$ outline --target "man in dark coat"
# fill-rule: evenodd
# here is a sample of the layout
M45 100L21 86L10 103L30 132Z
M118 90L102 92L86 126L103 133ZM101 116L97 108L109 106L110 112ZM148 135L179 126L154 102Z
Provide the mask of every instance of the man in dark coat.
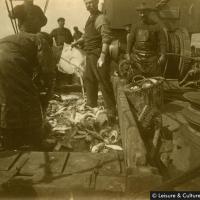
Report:
M73 42L73 38L70 30L69 29L64 27L65 25L65 19L61 17L57 20L58 22L59 27L53 30L50 34L55 40L57 46L62 46L65 44L63 43L70 44Z
M3 147L7 149L16 149L24 145L28 145L33 147L38 150L42 142L43 122L43 115L39 91L33 80L36 74L39 74L42 82L43 88L45 88L47 92L51 90L52 84L54 77L54 67L52 57L52 53L48 38L45 34L38 33L34 34L28 31L33 31L40 30L42 24L38 22L38 27L35 25L36 29L29 29L29 25L26 18L29 22L29 18L24 17L21 24L22 29L19 34L8 36L0 40L0 133L3 137ZM36 22L39 16L38 15L34 16Z
M98 0L84 0L87 10L91 13L86 23L85 28L85 32L82 38L72 45L84 43L84 48L86 52L86 69L84 75L84 83L86 88L87 100L87 105L91 107L97 107L98 91L98 86L100 86L100 90L102 91L104 102L109 114L114 116L116 107L115 100L112 85L110 79L110 67L109 50L109 46L112 40L111 31L109 24L107 20L103 14L98 10Z
M54 40L56 44L53 49L54 53L55 56L56 54L56 58L57 62L59 62L62 52L64 43L69 44L71 44L73 41L73 37L70 30L67 28L65 28L65 19L61 17L57 20L58 22L59 27L53 30L50 34L51 36ZM68 85L73 85L74 83L74 75L71 75L65 74L57 70L56 73L56 91L59 92L60 92L62 87Z
M41 27L45 26L47 22L47 19L42 10L39 6L35 5L34 5L32 0L28 0L23 3L23 4L15 6L11 15L11 17L18 20L18 24L20 32L21 31L25 31L31 33L36 33L41 31Z
M141 19L141 21L137 24L133 24L132 27L131 32L128 38L127 50L129 55L128 58L133 60L135 73L143 75L148 77L155 76L160 76L161 74L161 66L165 63L166 45L166 41L164 33L160 26L151 20L149 16L152 9L147 6L147 5L143 3L140 7L137 8L137 11L139 11L139 15Z

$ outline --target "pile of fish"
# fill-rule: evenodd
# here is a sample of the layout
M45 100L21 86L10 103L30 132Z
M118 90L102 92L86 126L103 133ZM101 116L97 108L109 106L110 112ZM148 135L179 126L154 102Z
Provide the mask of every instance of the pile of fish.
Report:
M46 118L48 123L51 127L51 130L48 136L48 140L52 140L55 142L54 151L62 151L66 150L77 151L82 152L87 151L95 153L106 153L113 149L116 150L122 150L120 136L119 132L119 128L117 124L110 124L107 115L107 113L103 106L103 102L102 98L99 99L99 107L93 108L86 106L85 99L78 94L72 94L68 95L61 95L57 100L51 100L48 109Z

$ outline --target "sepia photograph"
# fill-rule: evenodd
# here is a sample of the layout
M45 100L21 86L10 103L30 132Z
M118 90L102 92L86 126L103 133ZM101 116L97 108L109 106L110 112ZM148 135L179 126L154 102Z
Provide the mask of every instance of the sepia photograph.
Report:
M0 200L138 200L187 200L200 199L200 0L0 0L0 161Z

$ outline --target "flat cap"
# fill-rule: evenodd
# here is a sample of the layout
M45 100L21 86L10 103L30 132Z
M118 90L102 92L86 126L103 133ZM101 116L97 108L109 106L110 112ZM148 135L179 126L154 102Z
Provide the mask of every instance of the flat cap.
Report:
M58 23L60 21L64 21L66 20L62 17L61 17L57 19Z
M23 4L22 5L18 5L14 7L13 11L10 17L15 18L19 20L23 23L24 22L26 22L30 20L30 21L34 18L38 18L40 22L40 24L38 24L42 27L46 25L47 21L47 19L42 10L39 6L35 5L31 5L27 7Z

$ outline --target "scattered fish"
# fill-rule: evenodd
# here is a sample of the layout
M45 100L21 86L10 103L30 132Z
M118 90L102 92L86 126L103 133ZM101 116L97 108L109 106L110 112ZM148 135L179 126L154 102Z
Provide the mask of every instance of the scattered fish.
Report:
M107 113L102 104L100 99L99 106L94 108L87 106L85 100L81 94L72 94L68 95L61 95L61 97L50 101L46 116L47 120L51 127L50 135L48 137L57 141L54 150L56 151L60 151L64 148L73 149L75 143L85 142L88 146L87 151L90 145L90 151L94 153L95 152L105 153L111 150L123 150L120 146L120 133L116 127L110 127L109 125ZM101 99L101 96L98 97ZM85 151L85 149L82 150Z

